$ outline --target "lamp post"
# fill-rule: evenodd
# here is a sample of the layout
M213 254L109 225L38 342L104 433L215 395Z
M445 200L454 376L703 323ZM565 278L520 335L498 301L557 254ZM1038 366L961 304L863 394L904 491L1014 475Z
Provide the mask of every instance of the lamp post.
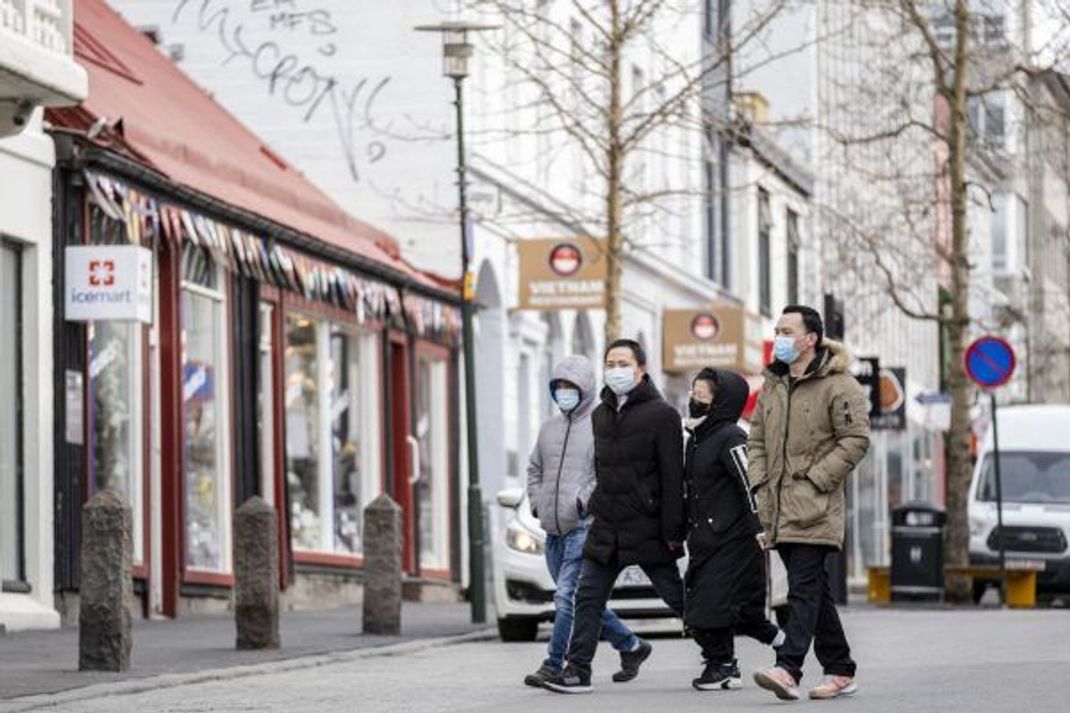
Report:
M444 75L453 80L457 138L457 163L462 269L462 309L466 420L466 437L468 461L468 516L471 617L474 623L486 622L486 598L482 508L482 493L479 476L473 339L474 277L471 273L469 248L466 167L465 163L462 84L469 71L468 62L474 49L468 41L468 33L496 29L495 25L477 24L460 21L449 21L434 25L419 25L414 30L439 33L443 39Z

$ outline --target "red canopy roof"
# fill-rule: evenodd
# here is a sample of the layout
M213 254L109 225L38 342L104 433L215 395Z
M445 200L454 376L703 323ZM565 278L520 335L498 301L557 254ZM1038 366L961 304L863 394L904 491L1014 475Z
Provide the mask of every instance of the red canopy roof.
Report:
M54 125L85 131L101 118L116 130L109 138L174 181L279 224L394 269L429 286L442 288L443 282L412 267L401 257L397 242L391 236L348 215L320 189L271 151L261 140L188 77L149 40L101 0L79 0L75 4L74 54L89 76L89 97L75 109L50 109L47 114Z

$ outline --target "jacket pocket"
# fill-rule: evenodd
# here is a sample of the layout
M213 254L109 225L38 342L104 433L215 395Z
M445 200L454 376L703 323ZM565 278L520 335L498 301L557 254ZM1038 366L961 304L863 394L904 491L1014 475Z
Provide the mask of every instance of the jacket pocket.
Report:
M808 528L822 521L827 517L829 505L829 495L820 491L808 477L793 477L787 477L781 504L781 516L784 522L802 529Z

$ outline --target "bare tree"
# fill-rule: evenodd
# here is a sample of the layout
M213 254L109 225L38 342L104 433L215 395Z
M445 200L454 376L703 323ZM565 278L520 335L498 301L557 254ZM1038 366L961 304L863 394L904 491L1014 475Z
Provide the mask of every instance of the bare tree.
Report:
M1007 151L1007 135L1023 130L1025 111L1014 114L1010 106L1031 107L1031 80L1066 57L1066 25L1058 25L1039 47L1011 35L1031 18L1021 3L984 0L843 0L858 11L835 43L821 50L833 99L817 119L825 148L816 160L831 162L842 174L834 189L818 197L831 283L847 281L858 299L869 293L875 324L881 324L889 306L907 318L929 324L947 345L941 371L951 395L951 425L945 437L947 477L947 562L968 565L967 497L972 471L970 444L973 392L961 366L968 341L979 328L991 327L990 280L977 279L990 273L990 242L985 240L997 188L1012 185L1025 171L1023 142L1016 151ZM947 582L954 598L966 596L968 582L952 578Z
M505 27L496 49L526 87L528 104L538 109L534 125L509 132L547 138L544 152L553 152L556 145L583 161L584 191L598 194L597 204L573 206L574 222L592 226L606 236L608 272L605 333L607 340L620 336L622 265L628 249L652 249L668 238L649 235L661 216L686 212L687 197L702 194L700 166L705 141L724 128L702 101L728 80L731 57L736 50L756 37L789 0L760 0L753 3L744 20L728 35L727 24L705 15L712 5L695 0L514 0L473 0L470 6L501 21ZM671 168L654 177L652 166L658 159ZM681 163L696 167L692 173L678 170ZM706 44L697 30L706 22Z

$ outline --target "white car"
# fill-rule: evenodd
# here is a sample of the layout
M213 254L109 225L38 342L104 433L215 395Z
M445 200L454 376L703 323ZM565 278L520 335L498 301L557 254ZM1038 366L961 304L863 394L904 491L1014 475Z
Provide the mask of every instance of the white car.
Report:
M544 553L545 533L529 510L525 489L517 487L502 490L497 496L497 501L505 510L503 519L491 518L504 531L496 533L493 542L493 586L500 638L504 641L532 641L537 637L539 623L552 621L554 613L554 584L547 569ZM621 572L608 605L624 619L666 619L674 616L657 594L640 568L632 566ZM780 566L779 581L783 582L783 595L774 599L773 604L786 605L786 580L778 557L774 557L775 565ZM678 561L682 575L686 568L686 557Z
M1038 594L1045 598L1070 593L1070 438L1070 405L1025 405L999 408L997 415L1003 504L1004 543L1007 559L1038 561L1044 566L1037 579ZM990 429L984 440L969 492L968 509L970 535L969 548L971 564L996 564L998 560L993 441ZM987 587L995 582L975 581L974 597L979 601Z

